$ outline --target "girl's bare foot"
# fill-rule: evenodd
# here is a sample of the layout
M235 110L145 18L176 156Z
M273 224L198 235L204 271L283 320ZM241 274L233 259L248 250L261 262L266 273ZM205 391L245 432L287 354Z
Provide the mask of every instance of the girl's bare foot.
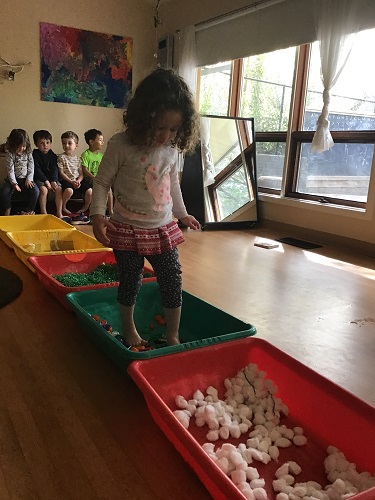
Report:
M147 341L141 338L137 331L135 326L133 317L134 311L134 306L127 306L120 304L119 305L120 314L122 322L122 336L126 344L130 347L135 347L147 344Z
M122 336L126 344L130 347L136 347L147 344L147 341L141 338L135 328L133 329L135 330L128 331L130 330L124 331L123 329L122 334Z
M166 337L167 343L167 345L173 346L174 345L178 345L182 342L180 342L178 333L175 335L171 335L167 334L167 339Z

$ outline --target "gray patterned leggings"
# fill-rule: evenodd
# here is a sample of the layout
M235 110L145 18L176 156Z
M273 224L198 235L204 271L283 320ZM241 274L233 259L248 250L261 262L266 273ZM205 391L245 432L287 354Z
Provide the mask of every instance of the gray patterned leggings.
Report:
M176 308L181 306L182 302L182 287L181 268L177 247L162 254L154 255L148 255L147 259L153 267L160 289L163 307L170 308ZM116 260L119 270L119 277L118 302L126 306L130 306L134 305L142 283L142 274L144 263L144 256L140 255L136 252L128 251L114 250Z

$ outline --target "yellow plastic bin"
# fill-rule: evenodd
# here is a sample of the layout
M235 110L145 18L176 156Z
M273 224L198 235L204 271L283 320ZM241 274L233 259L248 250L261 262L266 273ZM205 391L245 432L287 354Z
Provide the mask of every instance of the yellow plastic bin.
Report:
M23 231L52 230L50 229L73 229L71 225L52 215L48 214L44 214L40 215L20 215L4 216L0 217L0 237L9 247L13 247L7 235L8 232Z
M28 261L29 257L41 255L71 254L74 259L73 254L85 252L112 251L112 249L105 247L94 238L84 233L73 228L68 229L62 229L38 231L22 231L8 232L7 235L16 254L34 273L35 269Z

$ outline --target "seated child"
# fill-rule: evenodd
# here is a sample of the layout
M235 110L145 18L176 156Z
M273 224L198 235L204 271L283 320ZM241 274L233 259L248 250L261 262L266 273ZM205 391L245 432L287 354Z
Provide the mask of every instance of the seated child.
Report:
M15 191L25 193L27 200L27 204L26 211L21 212L22 215L31 215L35 213L35 208L39 194L39 189L34 183L33 179L34 173L34 164L29 137L25 130L21 129L13 129L10 134L7 140L6 147L7 151L6 156L6 160L7 178L3 187L1 195L1 203L4 210L4 215L8 216L11 212L11 207L12 197Z
M34 179L40 191L39 200L40 210L41 214L47 214L47 197L49 192L54 193L56 208L56 216L65 221L70 223L70 218L62 215L62 192L61 185L58 180L58 176L57 155L51 150L52 136L47 130L39 130L33 133L33 138L36 149L33 150L34 168Z
M88 144L89 148L81 154L82 169L86 179L90 184L91 188L93 184L93 180L97 174L99 166L103 156L100 150L102 149L104 142L103 136L101 131L96 129L90 129L84 133L86 143ZM107 212L110 217L113 213L113 197L112 190L109 190L107 202Z
M71 224L88 224L91 220L83 214L89 209L91 201L92 189L84 178L81 163L80 157L74 154L79 142L77 134L71 131L67 131L61 135L62 145L64 152L58 156L58 162L59 174L63 193L62 200L62 212L71 218ZM66 204L72 196L74 191L80 192L84 197L84 205L76 217L67 209Z

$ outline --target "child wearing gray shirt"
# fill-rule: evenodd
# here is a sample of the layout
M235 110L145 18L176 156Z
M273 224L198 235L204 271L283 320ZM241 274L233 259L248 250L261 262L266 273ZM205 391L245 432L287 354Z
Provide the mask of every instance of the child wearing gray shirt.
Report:
M34 163L31 151L30 141L28 135L24 129L13 129L8 137L6 145L7 150L6 157L7 178L3 187L1 194L1 203L4 211L4 215L10 215L11 209L12 198L15 192L21 192L25 194L27 202L26 210L20 213L23 215L31 215L35 213L35 208L39 194L39 189L34 183L33 179L34 173Z

